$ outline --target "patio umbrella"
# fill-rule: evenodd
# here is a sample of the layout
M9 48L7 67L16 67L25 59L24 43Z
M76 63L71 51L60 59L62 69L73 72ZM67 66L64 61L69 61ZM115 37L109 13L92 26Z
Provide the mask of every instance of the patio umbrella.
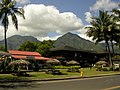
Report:
M29 65L31 63L25 60L21 60L23 59L19 60L16 60L9 63L9 66L14 65L19 65L17 66L25 65Z
M100 65L104 64L107 64L107 62L105 61L99 61L95 63Z
M72 60L65 63L68 65L79 65L79 62L75 61L76 60Z
M46 64L60 64L61 62L59 60L55 59L50 59L52 60L48 60L47 59Z

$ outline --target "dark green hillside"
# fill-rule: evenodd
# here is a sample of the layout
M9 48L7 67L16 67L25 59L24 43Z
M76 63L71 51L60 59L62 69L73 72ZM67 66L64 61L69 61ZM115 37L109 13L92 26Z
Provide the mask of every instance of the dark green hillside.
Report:
M37 39L31 36L25 36L16 35L12 36L8 38L7 37L8 49L13 49L11 50L18 49L20 45L27 41L35 42L39 42ZM1 42L0 40L0 45L4 45L4 40L2 40Z
M65 46L70 46L76 48L80 50L80 49L85 50L99 52L103 52L104 50L103 51L104 48L100 45L98 44L96 45L92 42L88 40L86 40L77 35L77 34L68 33L64 35L56 40L54 44L55 48L57 48Z

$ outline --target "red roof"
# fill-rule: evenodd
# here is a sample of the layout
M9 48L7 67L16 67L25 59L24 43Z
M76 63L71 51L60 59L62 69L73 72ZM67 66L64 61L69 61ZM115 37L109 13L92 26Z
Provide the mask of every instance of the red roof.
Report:
M36 56L32 58L26 57L28 56L17 55L13 55L11 56L17 59L28 59L41 60L51 60L51 58L39 57Z
M17 59L27 59L40 60L50 60L51 58L42 57L41 54L37 53L39 52L34 52L24 51L12 50L7 51L12 55L12 57L16 58Z
M24 51L12 50L8 50L9 53L13 55L23 55L27 56L25 55L30 56L40 56L42 55L37 52Z

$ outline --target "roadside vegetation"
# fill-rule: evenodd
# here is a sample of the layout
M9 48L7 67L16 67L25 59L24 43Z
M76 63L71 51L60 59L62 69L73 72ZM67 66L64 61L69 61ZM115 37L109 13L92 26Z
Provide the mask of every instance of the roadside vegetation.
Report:
M22 80L20 81L31 80L39 80L44 79L57 78L61 78L76 77L80 77L81 79L81 76L80 73L76 72L67 72L67 69L59 69L62 73L66 73L62 75L58 75L46 74L47 73L43 71L35 72L26 72L31 76L27 77L21 76L23 77L14 76L11 74L0 74L0 80L5 81L9 81L7 80L11 81L9 80L16 81L18 80L19 81ZM94 76L105 75L120 74L120 72L108 71L96 71L96 68L92 68L91 70L88 68L83 68L81 69L83 72L83 76L82 77L87 77Z

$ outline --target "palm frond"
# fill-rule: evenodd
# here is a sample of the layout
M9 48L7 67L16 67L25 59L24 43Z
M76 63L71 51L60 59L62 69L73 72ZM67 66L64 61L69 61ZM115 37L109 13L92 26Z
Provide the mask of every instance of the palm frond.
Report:
M9 23L8 17L4 18L3 17L2 24L7 31Z
M13 8L15 7L16 3L16 1L14 0L10 2L7 6L7 7L12 9Z
M16 14L20 16L24 19L25 19L24 12L25 11L21 8L13 8L13 10Z
M11 15L13 24L18 31L18 21L16 16L15 13L10 13Z

